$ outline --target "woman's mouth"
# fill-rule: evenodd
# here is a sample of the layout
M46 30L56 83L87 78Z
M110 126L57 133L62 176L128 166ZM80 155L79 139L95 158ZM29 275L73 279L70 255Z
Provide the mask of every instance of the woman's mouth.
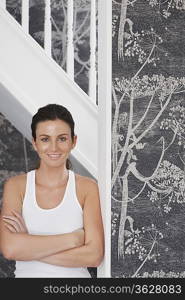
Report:
M48 154L48 157L53 160L56 160L60 158L61 156L61 154Z

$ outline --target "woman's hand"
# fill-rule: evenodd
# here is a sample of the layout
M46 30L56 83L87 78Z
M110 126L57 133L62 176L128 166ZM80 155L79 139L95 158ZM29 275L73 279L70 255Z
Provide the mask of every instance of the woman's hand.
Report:
M4 224L8 230L14 233L28 233L26 225L24 220L21 214L20 214L14 210L12 210L13 215L5 216L2 217L4 222Z

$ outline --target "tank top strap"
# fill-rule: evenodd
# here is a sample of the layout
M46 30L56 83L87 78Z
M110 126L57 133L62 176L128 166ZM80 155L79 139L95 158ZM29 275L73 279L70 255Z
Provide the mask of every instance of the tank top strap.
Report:
M35 170L32 170L27 173L26 186L26 191L25 196L26 196L32 192L33 185L34 175Z
M30 202L30 199L33 199L34 191L34 178L35 170L30 170L32 171L27 172L26 177L26 185L24 198L23 205L24 207L27 202Z
M78 207L78 209L79 207L82 212L82 208L77 198L76 190L76 186L75 173L71 170L69 170L69 180L68 193L69 196L68 197L67 196L68 200L66 200L74 203L77 204Z
M68 181L69 179L68 186L68 191L67 191L69 196L71 197L69 198L73 198L70 196L74 196L76 195L75 180L75 175L73 171L71 170L69 170L69 177Z
M65 191L62 202L63 203L67 201L68 203L71 198L71 195L73 195L73 172L70 170L68 170L68 180Z

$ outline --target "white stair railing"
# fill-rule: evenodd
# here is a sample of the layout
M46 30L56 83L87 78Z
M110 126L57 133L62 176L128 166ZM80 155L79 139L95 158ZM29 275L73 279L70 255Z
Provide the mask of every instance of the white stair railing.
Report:
M29 0L23 0L22 3L22 26L25 33L29 33Z
M90 65L89 82L89 95L95 102L96 104L96 0L91 0L91 10L90 29Z
M1 0L0 7L1 5L1 7L6 9L6 0Z
M73 4L73 0L68 0L67 13L67 72L71 79L74 80L74 51L73 34L73 8L74 10Z
M96 0L91 0L90 29L90 58L89 81L89 91L88 93L91 100L96 104L96 91L97 81L96 58ZM67 73L74 82L74 63L75 59L74 54L74 22L73 18L74 12L73 14L74 8L74 0L68 0L67 3L67 56L66 67ZM48 56L52 57L52 34L51 11L51 0L45 0L45 10L44 33L44 48ZM22 0L22 26L25 33L29 33L29 0ZM0 6L6 9L6 0L0 0Z
M51 0L45 0L45 13L44 30L44 48L48 56L52 57L52 32L51 15Z

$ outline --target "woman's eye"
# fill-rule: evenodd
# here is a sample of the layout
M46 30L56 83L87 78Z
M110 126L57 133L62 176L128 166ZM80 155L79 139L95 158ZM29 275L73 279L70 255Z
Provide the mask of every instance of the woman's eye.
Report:
M58 139L61 141L66 141L66 137L62 137Z
M41 141L46 142L48 141L48 138L42 138Z

